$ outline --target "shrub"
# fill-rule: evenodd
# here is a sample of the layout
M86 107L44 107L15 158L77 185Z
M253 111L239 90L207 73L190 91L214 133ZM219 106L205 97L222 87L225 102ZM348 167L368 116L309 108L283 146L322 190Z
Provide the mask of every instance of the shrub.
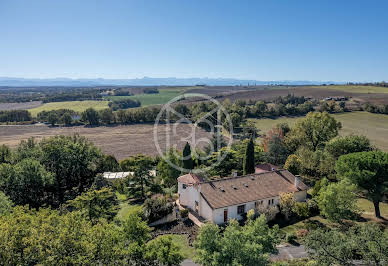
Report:
M306 202L309 212L309 215L314 215L319 213L319 210L318 205L316 201L317 200L311 199L307 199Z
M188 217L188 213L189 213L187 209L183 209L179 211L180 217L183 218L187 218Z
M292 243L295 242L296 238L297 240L297 237L295 233L289 233L288 235L287 233L286 240L288 243Z
M287 221L292 214L293 214L293 210L296 202L293 193L280 193L280 207L281 211L284 215L286 219Z
M144 216L150 223L158 220L169 214L173 211L173 205L167 201L167 199L163 196L158 196L148 199L144 202L143 211Z
M257 210L259 213L260 214L264 214L267 220L267 221L271 221L271 220L275 219L276 215L279 211L279 208L277 206L273 206L268 208L263 206L258 206Z
M309 216L309 210L308 206L306 202L298 202L294 204L293 211L297 216L301 218L305 218Z

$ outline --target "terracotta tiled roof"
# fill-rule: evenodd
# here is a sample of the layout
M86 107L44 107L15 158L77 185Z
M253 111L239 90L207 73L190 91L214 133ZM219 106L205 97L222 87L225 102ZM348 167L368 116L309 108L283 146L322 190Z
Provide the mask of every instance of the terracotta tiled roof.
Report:
M272 164L268 163L263 163L265 164L260 164L255 166L255 173L260 173L272 171L274 170L272 169L277 170L280 168Z
M295 176L286 170L278 170L264 173L257 173L249 175L218 180L201 183L201 193L204 198L213 209L250 202L277 196L281 193L287 192L294 192L306 190L309 188L301 181L300 181L297 189L294 185Z
M200 183L204 181L202 177L199 176L192 173L188 173L188 174L178 177L178 182L190 185L191 184L196 184Z

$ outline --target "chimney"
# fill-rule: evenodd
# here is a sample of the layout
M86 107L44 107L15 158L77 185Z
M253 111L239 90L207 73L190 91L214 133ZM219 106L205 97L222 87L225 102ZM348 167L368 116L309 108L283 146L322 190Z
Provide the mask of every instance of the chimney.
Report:
M238 176L238 172L236 171L235 171L232 173L233 177L237 177Z
M300 181L300 176L299 175L295 175L295 178L294 185L297 189L298 188Z

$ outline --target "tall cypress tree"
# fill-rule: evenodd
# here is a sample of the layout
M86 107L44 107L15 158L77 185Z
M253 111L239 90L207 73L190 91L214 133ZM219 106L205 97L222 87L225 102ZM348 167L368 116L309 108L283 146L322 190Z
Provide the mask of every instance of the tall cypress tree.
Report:
M254 145L253 138L250 138L249 142L248 142L244 159L243 170L244 175L253 173L255 172L255 168L254 149Z
M187 170L190 170L194 168L194 163L191 154L191 150L190 146L188 142L187 141L183 150L183 168Z

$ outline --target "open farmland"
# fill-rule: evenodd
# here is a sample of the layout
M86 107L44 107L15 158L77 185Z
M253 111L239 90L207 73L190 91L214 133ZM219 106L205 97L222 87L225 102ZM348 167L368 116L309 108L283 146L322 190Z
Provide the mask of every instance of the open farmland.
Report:
M86 127L82 126L70 127L49 127L45 125L11 126L0 126L0 144L6 144L13 148L17 146L21 140L25 140L32 137L38 140L47 137L57 135L69 135L78 134L86 137L93 142L107 154L112 154L119 160L129 156L139 154L157 155L158 152L155 146L153 132L154 124L141 124L139 125L113 126L109 127ZM166 125L159 125L157 129L158 141L162 150L165 151L167 142L166 133L170 133L171 138L171 142L169 146L174 146L182 150L186 142L184 138L189 136L191 132L191 127L185 123L178 126L168 131L166 131ZM208 133L198 128L195 132L196 139L211 137Z
M88 100L86 101L72 101L58 102L54 102L46 103L38 107L29 110L32 116L36 117L38 113L42 111L46 111L62 109L69 109L73 110L77 112L82 112L88 108L93 108L97 110L108 108L108 101L92 101Z
M235 101L239 99L250 100L272 101L280 96L286 96L287 94L291 94L298 96L310 97L319 100L321 100L327 97L333 97L344 96L350 98L353 103L356 102L361 104L368 102L375 104L388 104L388 88L369 86L259 86L255 87L242 87L238 90L231 87L207 88L192 90L199 93L206 93L217 97L221 101L225 99L230 99L231 101Z
M159 89L159 93L153 94L138 94L130 96L109 96L105 98L111 100L125 99L127 98L132 99L139 100L141 104L141 106L148 106L153 105L164 104L183 93L186 90L183 88L170 88L166 89Z
M0 111L7 110L20 110L27 109L36 108L42 105L42 102L40 101L32 101L30 102L11 103L0 103Z
M379 148L383 150L388 151L388 115L368 113L369 112L351 112L349 113L333 114L334 118L342 123L342 128L340 132L341 135L349 135L351 134L364 135L369 138L374 145ZM255 122L256 126L260 129L262 134L266 133L269 130L276 124L285 122L292 126L299 117L283 117L276 119L251 119L249 120Z
M321 88L332 90L355 93L388 93L388 87L372 86L349 85L348 85L332 85L328 86L313 86L309 88L319 89L323 89Z

